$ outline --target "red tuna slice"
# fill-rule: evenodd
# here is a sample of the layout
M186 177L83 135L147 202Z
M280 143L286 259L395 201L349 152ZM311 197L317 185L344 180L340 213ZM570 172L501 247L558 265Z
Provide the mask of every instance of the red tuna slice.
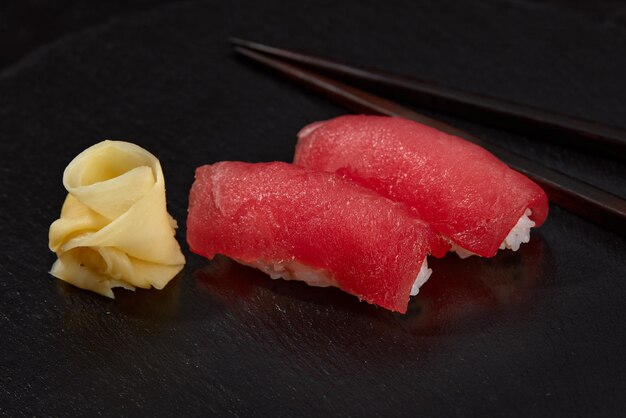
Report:
M448 249L431 227L411 214L405 207L332 173L315 171L280 162L251 164L239 162L221 162L196 169L196 179L191 189L187 225L187 240L193 252L211 259L217 254L228 256L244 264L256 266L269 273L275 264L297 262L296 267L321 274L327 282L322 285L333 285L368 302L395 311L406 312L410 290L431 247L440 255Z
M420 218L429 223L441 234L459 246L481 256L490 257L495 255L500 245L528 207L532 210L531 218L538 227L545 221L548 211L547 195L539 186L523 175L511 169L486 150L472 143L421 124L400 118L361 115L357 116L344 116L306 126L300 132L294 160L295 164L313 169L336 172L357 183L393 200L407 204Z

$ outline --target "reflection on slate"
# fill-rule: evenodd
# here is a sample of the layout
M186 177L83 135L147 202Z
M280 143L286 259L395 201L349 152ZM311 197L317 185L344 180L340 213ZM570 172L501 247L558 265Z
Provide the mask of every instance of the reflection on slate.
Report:
M413 298L410 309L419 312L410 323L409 327L430 333L441 333L458 324L470 327L473 321L480 315L498 315L499 310L515 308L521 306L525 309L533 309L531 301L534 292L539 292L541 288L553 284L556 276L551 259L550 248L539 233L535 233L528 244L523 244L517 252L501 251L492 259L473 257L463 260L453 254L449 254L443 259L431 259L428 264L434 271L432 279L428 281L417 298Z
M114 288L115 300L108 300L103 297L95 299L105 303L114 303L115 309L130 317L135 317L155 321L168 320L176 317L179 307L179 294L180 282L184 273L184 269L169 282L167 286L161 290L152 289L144 289L138 288L134 291L130 291L119 288ZM67 298L78 297L82 294L89 294L88 291L78 288L58 279L54 278L54 281L62 295Z
M122 289L116 290L117 308L123 313L131 317L135 317L148 318L154 321L161 321L176 318L180 307L180 281L183 280L184 272L182 271L161 290L151 289L147 290L143 289L138 289L134 292L128 291Z

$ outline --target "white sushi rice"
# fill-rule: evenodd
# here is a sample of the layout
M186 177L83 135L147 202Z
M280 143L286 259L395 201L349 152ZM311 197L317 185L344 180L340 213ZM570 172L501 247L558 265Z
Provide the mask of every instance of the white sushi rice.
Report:
M432 269L428 268L427 260L425 257L421 267L421 268L412 286L411 290L410 295L413 296L417 295L421 286L428 280L432 273Z
M288 260L277 262L269 263L261 261L244 262L240 260L236 260L240 263L260 270L274 279L295 280L302 281L311 286L321 287L336 286L336 282L327 275L324 270L316 270L294 260Z
M527 208L516 224L511 230L498 249L510 249L514 251L517 251L522 243L528 243L530 239L530 229L536 225L530 218L532 214L532 209ZM463 248L453 244L450 250L456 253L462 259L469 257L476 254Z
M530 229L536 225L530 218L533 212L528 207L523 215L509 233L499 248L502 249L510 249L514 251L517 251L522 243L528 243L530 239Z
M270 263L259 261L245 262L237 260L239 263L261 270L273 279L295 280L304 282L311 286L322 287L337 286L336 282L327 275L324 270L316 270L309 267L294 260L285 261ZM421 268L412 286L410 294L412 296L417 295L421 286L428 280L432 273L432 269L428 268L427 260L424 258Z
M459 246L455 245L457 244L452 244L452 246L449 251L454 252L462 259L468 258L468 257L476 255L476 254Z

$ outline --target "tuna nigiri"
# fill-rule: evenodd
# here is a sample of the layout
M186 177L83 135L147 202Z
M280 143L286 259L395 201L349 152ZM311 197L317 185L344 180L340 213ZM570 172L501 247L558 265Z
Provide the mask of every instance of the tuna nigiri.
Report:
M430 275L426 260L429 251L441 257L449 247L431 227L411 214L404 206L332 173L315 171L280 162L252 164L237 162L223 162L199 167L191 190L187 226L187 238L191 251L211 259L217 254L225 255L241 263L258 268L275 278L302 280L313 286L335 286L368 302L394 311L405 312L409 298Z
M373 190L384 196L407 205L417 216L431 225L452 244L452 248L462 257L474 254L486 257L494 256L499 249L509 248L517 251L521 242L528 242L531 227L539 227L547 217L548 203L546 194L539 186L523 175L511 169L486 150L472 143L421 124L400 118L361 115L341 117L308 125L299 132L294 163L307 168L336 172L360 185Z

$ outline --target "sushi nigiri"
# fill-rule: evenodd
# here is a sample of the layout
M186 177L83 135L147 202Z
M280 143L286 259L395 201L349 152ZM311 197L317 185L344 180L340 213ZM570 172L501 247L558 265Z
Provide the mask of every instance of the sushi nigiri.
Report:
M187 228L187 238L191 251L210 259L220 253L243 264L258 268L274 278L301 280L312 286L335 286L370 303L395 311L406 312L409 298L430 275L426 260L429 251L440 257L450 248L430 226L415 217L403 206L331 173L315 171L280 162L254 164L238 162L223 162L199 167L190 194Z
M341 117L308 125L299 132L294 164L312 169L335 172L390 199L406 204L417 216L431 225L452 244L452 249L462 257L473 255L492 257L501 249L517 250L522 242L528 242L531 227L538 227L545 221L548 211L547 195L539 186L523 175L511 169L486 150L470 142L418 123L400 118L361 115Z

